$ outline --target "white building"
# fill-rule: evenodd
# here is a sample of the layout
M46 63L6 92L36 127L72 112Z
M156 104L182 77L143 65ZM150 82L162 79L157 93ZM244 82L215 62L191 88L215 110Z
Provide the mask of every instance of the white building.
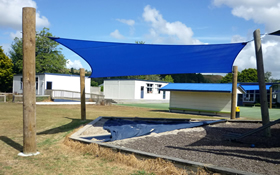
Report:
M130 100L165 100L168 102L170 94L169 92L165 92L158 90L168 84L167 82L152 81L144 80L134 80L130 79L124 80L117 80L111 79L113 80L104 80L104 94L106 99L111 99L115 100L119 99Z
M179 112L206 114L229 115L231 112L231 104L232 88L232 84L225 84L219 83L221 84L203 83L171 83L161 89L161 91L171 91L170 97L170 101L169 106L170 111ZM238 83L237 91L237 95L242 94L246 92ZM234 105L237 106L237 103ZM237 96L235 97L237 100Z
M71 91L80 92L80 76L78 75L63 74L45 73L40 73L36 74L36 95L45 95L45 90L49 89L56 90L60 90ZM22 94L23 92L23 76L20 74L16 75L14 75L13 80L13 93L17 93ZM91 79L87 77L85 77L85 93L90 93L90 87Z

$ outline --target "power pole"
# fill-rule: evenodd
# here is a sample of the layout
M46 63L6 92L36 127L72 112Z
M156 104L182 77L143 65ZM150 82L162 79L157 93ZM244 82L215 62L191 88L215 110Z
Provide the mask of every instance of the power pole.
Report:
M232 87L232 91L231 106L231 119L235 119L236 117L236 105L237 101L236 103L237 99L236 101L237 95L237 84L238 72L238 68L237 66L233 66L233 72Z
M260 97L261 110L262 118L262 124L265 125L269 123L270 123L268 107L267 93L265 81L264 72L263 57L261 44L260 31L259 29L258 29L254 31L254 38L255 48L257 67L258 79L259 83ZM264 130L264 134L266 137L270 137L271 136L270 127L268 127L268 128Z
M85 98L85 70L84 68L80 68L80 85L81 101L81 118L82 120L86 120L86 113Z
M35 39L36 35L36 9L29 7L24 7L22 13L22 32L23 30L22 38L23 42L22 46L23 50L23 153L19 153L20 156L30 156L38 154L36 146L36 95L35 78L36 74L35 67L35 47L36 43Z

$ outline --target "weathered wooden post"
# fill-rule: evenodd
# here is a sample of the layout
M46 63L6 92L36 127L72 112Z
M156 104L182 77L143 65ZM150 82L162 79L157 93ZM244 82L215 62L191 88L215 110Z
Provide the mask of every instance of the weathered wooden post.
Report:
M235 119L236 117L236 103L237 99L236 101L237 95L237 84L238 72L238 68L237 66L233 66L233 72L232 87L232 91L231 106L231 119Z
M254 31L254 37L255 49L257 66L258 80L259 84L260 96L261 112L262 116L262 124L265 125L269 123L270 122L269 115L268 106L267 93L265 81L264 72L263 58L262 51L260 34L260 30L258 29ZM263 131L266 137L270 137L271 135L270 131L270 127L269 127Z
M272 109L272 85L270 88L270 109Z
M36 74L35 67L35 47L36 43L35 39L36 35L36 9L29 7L24 7L22 13L22 32L23 30L22 38L23 42L22 46L23 52L23 153L19 153L20 156L30 156L38 154L36 146L36 95L35 78Z
M80 85L81 101L81 118L82 120L86 120L86 113L85 98L85 70L84 68L80 68Z

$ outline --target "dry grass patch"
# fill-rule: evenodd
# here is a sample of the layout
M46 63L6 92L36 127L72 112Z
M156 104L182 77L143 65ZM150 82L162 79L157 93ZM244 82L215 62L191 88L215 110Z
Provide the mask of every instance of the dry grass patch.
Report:
M154 159L145 159L141 160L136 158L133 154L123 154L119 152L113 151L112 149L103 147L97 144L93 143L89 144L73 140L68 137L72 134L69 134L64 140L64 144L74 150L93 157L97 157L105 159L109 161L112 161L119 165L125 165L134 168L142 170L145 172L153 174L162 175L172 174L173 175L186 175L190 174L203 175L208 175L209 173L202 169L197 169L199 170L195 173L196 172L191 172L187 173L187 171L183 169L180 169L176 167L170 162L164 160L160 158Z

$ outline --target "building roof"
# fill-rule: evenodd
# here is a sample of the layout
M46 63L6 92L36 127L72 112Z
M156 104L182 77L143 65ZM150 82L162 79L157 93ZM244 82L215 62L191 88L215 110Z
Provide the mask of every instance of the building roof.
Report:
M224 83L169 83L169 84L161 88L160 89L160 90L165 91L190 91L207 92L232 92L232 84L230 83L222 84ZM245 91L238 83L237 85L238 89L242 92L245 93Z
M170 82L160 81L149 80L137 79L104 79L104 81L143 81L148 82L163 83L168 83Z
M48 75L63 76L67 76L76 77L80 77L80 75L72 74L66 74L52 73L36 73L36 76L41 75ZM15 74L17 75L13 75L16 76L23 76L23 74ZM89 78L89 76L84 76L87 78Z
M259 85L240 85L242 86L244 90L248 91L249 90L259 90ZM269 90L269 88L273 85L266 85L266 89Z

